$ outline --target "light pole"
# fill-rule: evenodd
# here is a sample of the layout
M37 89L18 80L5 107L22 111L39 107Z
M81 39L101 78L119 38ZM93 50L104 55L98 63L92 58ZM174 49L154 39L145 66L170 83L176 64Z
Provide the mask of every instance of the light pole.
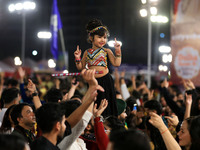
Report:
M156 7L155 7L157 4L159 0L141 0L141 1L143 5L141 11L140 9L140 14L143 18L144 17L148 16L148 38L147 55L148 55L147 58L147 85L149 89L151 85L151 62L152 46L152 22L161 23L166 23L168 22L168 18L164 16L161 16L157 15L157 11L158 11Z
M39 39L43 39L44 40L42 54L42 59L45 60L46 58L46 40L51 38L52 35L51 32L47 31L41 31L37 33L37 35Z
M19 2L14 4L14 3L9 5L8 8L8 9L11 13L16 12L20 14L22 14L22 36L21 51L21 55L22 65L24 64L25 56L25 50L26 34L26 11L33 10L37 7L36 6L35 2L29 1L21 1L23 2Z
M152 26L150 18L151 17L150 13L151 5L150 7L150 2L149 0L147 1L148 9L148 51L147 66L147 70L148 68L147 72L148 76L147 77L147 85L149 89L151 85L151 48L152 34Z

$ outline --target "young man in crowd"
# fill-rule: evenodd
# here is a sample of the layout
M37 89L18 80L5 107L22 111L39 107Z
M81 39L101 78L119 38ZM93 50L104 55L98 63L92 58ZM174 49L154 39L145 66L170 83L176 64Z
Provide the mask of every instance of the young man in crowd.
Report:
M13 135L17 135L23 138L30 144L35 140L35 136L33 132L32 131L36 122L35 114L34 113L32 108L29 104L25 103L21 103L21 104L16 105L13 109L11 113L11 117L14 123L15 127L14 126L14 131L12 133Z
M5 89L2 94L2 100L4 105L1 112L0 113L0 124L2 123L4 115L7 109L11 106L15 104L19 104L19 102L21 98L20 93L19 95L19 90L16 88L8 88L10 89Z
M151 149L150 146L147 136L138 130L133 129L129 130L121 129L120 130L114 131L111 132L110 137L110 141L107 147L107 150L140 150L149 150Z

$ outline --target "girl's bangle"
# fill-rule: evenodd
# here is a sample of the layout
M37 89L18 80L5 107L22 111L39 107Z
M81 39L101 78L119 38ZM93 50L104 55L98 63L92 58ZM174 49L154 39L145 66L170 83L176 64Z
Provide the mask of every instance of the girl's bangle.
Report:
M75 62L80 62L81 60L81 58L77 59L75 59Z
M121 57L121 55L116 55L116 57Z
M161 135L165 133L168 129L168 128L162 132L161 131Z

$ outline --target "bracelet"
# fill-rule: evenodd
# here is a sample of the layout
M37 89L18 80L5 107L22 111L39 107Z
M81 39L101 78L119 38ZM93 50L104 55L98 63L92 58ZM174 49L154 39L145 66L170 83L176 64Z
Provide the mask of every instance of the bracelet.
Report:
M120 77L120 80L125 79L124 77Z
M116 55L116 57L121 57L121 55Z
M165 133L168 129L168 127L165 131L161 132L161 135Z
M80 62L81 60L81 58L77 59L75 59L75 62Z

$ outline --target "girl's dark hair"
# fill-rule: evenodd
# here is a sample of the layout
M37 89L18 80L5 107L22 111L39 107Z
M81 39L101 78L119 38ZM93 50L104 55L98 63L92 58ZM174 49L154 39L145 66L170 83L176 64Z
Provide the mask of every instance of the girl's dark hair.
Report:
M14 108L15 105L13 105L9 107L6 111L3 118L2 124L0 128L0 133L5 133L9 131L11 132L11 129L12 125L9 117L11 113L13 108Z
M86 26L86 30L88 34L88 39L86 40L90 43L92 42L89 40L89 36L92 36L94 39L94 35L104 36L106 32L107 36L109 36L109 31L108 31L106 26L104 26L100 20L96 19L91 19L93 20L90 20ZM91 31L97 27L100 27L98 26L103 26L106 28L102 28L95 31L91 33L89 32Z
M191 138L191 144L192 142L190 149L191 150L195 150L200 149L200 116L193 116L191 117L190 117L184 120L188 121L187 122L188 126L188 128Z
M117 117L113 116L108 116L110 117L105 118L104 123L105 124L113 130L117 130L122 128L123 130L125 128L123 124Z

